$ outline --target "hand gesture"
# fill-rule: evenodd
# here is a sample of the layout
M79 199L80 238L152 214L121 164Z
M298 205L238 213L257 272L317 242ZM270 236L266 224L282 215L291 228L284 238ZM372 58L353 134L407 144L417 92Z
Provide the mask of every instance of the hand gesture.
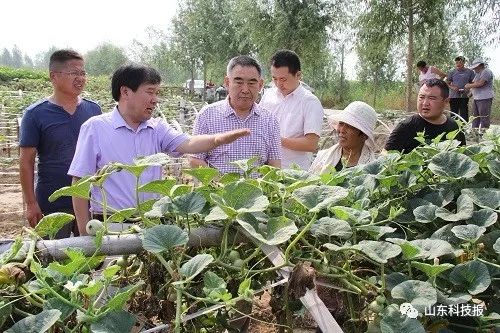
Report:
M217 146L230 143L244 136L250 135L250 130L248 129L239 129L235 130L229 131L222 133L216 134L215 141L216 146Z

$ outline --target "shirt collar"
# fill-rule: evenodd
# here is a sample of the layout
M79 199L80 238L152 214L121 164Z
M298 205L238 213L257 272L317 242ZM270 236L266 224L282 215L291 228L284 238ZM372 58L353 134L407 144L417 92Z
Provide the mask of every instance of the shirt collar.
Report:
M236 114L236 113L229 103L229 98L228 96L225 100L224 107L223 116L226 117L233 115L236 117L238 117ZM255 102L254 102L250 112L247 118L246 119L250 118L251 116L255 114L255 115L259 116L261 112L261 110Z
M299 84L299 86L293 91L286 96L285 96L281 93L277 87L275 87L277 96L281 99L288 99L296 97L302 97L305 93L306 89L301 85L303 84Z
M137 129L137 131L136 131L129 126L123 118L118 109L117 105L113 108L111 116L111 122L114 128L117 129L121 127L125 127L132 131L137 132L147 127L148 127L152 128L151 119L149 119L146 121L141 123Z

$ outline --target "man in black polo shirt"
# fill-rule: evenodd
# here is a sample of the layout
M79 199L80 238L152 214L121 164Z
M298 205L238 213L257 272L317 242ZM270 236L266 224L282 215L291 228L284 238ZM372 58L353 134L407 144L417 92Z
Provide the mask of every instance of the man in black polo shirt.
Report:
M425 80L419 91L417 99L417 109L418 113L411 116L399 123L391 133L385 146L385 151L396 150L407 154L421 144L415 138L418 132L424 132L426 142L430 143L432 139L443 133L448 133L457 130L459 127L455 120L447 117L444 113L444 109L449 100L449 88L444 81L437 79ZM461 145L466 145L465 136L463 132L459 132L455 139L461 142Z

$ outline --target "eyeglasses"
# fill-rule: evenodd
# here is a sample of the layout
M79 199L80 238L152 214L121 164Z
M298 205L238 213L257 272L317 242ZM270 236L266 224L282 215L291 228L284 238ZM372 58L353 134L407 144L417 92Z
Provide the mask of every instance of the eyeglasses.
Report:
M56 71L56 73L61 73L69 75L74 77L83 76L83 77L87 76L87 72L83 71L73 71L69 72L61 71Z

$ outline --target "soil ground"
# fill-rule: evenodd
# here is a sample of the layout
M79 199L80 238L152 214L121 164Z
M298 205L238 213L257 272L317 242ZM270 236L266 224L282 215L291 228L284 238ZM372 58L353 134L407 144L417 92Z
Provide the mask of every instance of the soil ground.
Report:
M21 188L19 180L17 160L9 160L7 161L0 161L0 238L14 238L22 232L22 227L26 224L23 215L23 206Z

